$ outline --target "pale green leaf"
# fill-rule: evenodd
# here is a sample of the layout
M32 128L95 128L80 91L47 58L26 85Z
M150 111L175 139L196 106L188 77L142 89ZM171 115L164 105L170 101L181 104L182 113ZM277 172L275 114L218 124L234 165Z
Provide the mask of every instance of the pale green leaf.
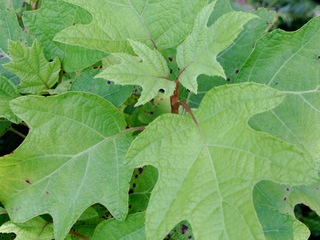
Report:
M19 118L12 112L9 106L10 101L20 96L16 86L9 80L6 78L0 75L0 117L4 117L12 122L16 123L20 122Z
M318 174L309 158L290 144L274 138L267 134L254 131L247 124L248 119L254 114L268 110L277 105L283 100L284 96L279 92L263 85L252 83L219 86L207 93L198 109L194 114L197 124L190 116L180 116L171 114L163 115L150 124L133 142L127 154L128 166L137 167L151 164L159 170L159 179L152 193L146 215L146 231L147 239L160 239L182 220L187 220L192 226L194 237L198 239L264 239L263 231L255 212L252 197L252 192L255 184L262 180L269 180L280 183L289 184L304 184L316 181Z
M207 0L195 0L191 1L171 0L149 0L151 1L141 0L130 1L124 0L118 1L96 0L89 1L85 0L66 0L66 2L75 4L89 11L92 15L92 23L85 25L78 25L65 29L56 36L54 40L65 43L108 52L131 52L130 46L126 40L129 39L138 40L143 42L150 46L156 45L158 49L164 49L178 45L187 35L192 27L196 15L202 7L207 4Z
M299 30L294 32L287 32L280 30L276 30L272 32L260 39L251 55L245 64L240 70L236 82L252 81L262 83L279 90L288 96L278 107L260 115L254 117L250 123L254 128L262 131L271 133L275 136L304 148L313 156L316 161L320 161L320 139L319 135L320 131L320 64L319 60L320 52L320 16L312 20Z
M48 0L41 3L41 8L36 11L25 12L23 16L24 23L29 32L33 34L41 44L43 46L45 55L49 59L53 59L57 56L62 59L63 65L65 71L75 71L90 66L107 55L102 52L81 47L68 45L52 41L55 35L62 30L75 24L84 24L89 23L92 19L91 15L86 11L78 6L72 5L61 0Z
M17 17L14 10L12 5L12 1L8 0L1 0L0 3L0 74L11 80L16 83L18 83L18 78L13 75L8 71L4 69L2 65L11 61L11 59L8 53L8 40L16 41L20 41L21 43L26 45L26 34L22 30L18 22Z
M144 224L145 218L145 213L139 213L128 216L125 221L120 221L113 219L108 220L103 222L98 225L91 240L99 240L106 239L106 235L108 240L142 240L146 239L145 234Z
M13 73L20 78L20 83L18 88L21 93L29 93L36 94L40 92L45 90L49 90L57 81L59 77L60 67L60 62L58 58L55 58L52 62L48 62L44 56L43 49L36 39L31 47L26 47L21 44L22 43L10 41L8 46L12 62L8 63L4 65L5 68Z
M53 224L51 223L46 222L45 220L40 217L37 217L23 223L16 223L9 221L0 226L0 233L14 233L17 235L15 239L16 240L51 240L54 238L53 233Z
M256 18L247 23L244 27L244 29L236 39L227 49L222 52L218 54L217 59L222 66L224 70L226 75L227 81L221 77L213 76L215 77L210 77L206 75L201 75L197 78L198 88L197 94L189 93L189 97L186 100L190 107L197 108L206 92L215 87L220 85L227 84L234 81L235 78L239 72L239 70L251 53L256 41L260 38L263 33L270 25L275 14L275 12L269 10L263 9L259 9L253 12L253 13L261 18ZM216 6L218 5L215 5L215 9L213 13L217 13ZM215 16L218 14L212 14Z
M26 139L15 152L0 159L0 183L1 187L0 200L4 205L9 214L12 221L17 222L22 222L41 214L48 213L52 216L54 223L55 239L63 239L67 234L73 224L88 207L95 203L100 203L107 207L113 216L118 219L124 219L128 210L128 197L129 183L133 169L129 169L124 166L124 156L131 141L123 115L110 103L99 96L86 93L70 92L61 95L49 97L33 96L20 97L11 102L11 107L14 112L29 125L30 131Z
M193 29L191 33L177 49L177 63L181 70L180 81L186 88L195 93L197 93L197 75L204 74L211 76L220 76L225 78L225 74L223 68L216 59L217 55L228 47L237 37L243 29L243 25L257 16L252 14L241 12L231 12L224 15L214 22L214 24L209 27L207 26L208 20L214 8L215 1L207 6L197 15Z
M121 59L121 63L107 67L104 71L95 77L105 78L118 84L125 85L137 85L141 86L143 90L136 106L144 104L154 98L158 93L160 89L165 91L163 98L168 98L173 94L176 84L172 81L170 81L169 76L170 72L165 60L159 51L150 49L145 45L139 42L129 40L135 53L137 54L139 58L126 54L118 54L114 55Z

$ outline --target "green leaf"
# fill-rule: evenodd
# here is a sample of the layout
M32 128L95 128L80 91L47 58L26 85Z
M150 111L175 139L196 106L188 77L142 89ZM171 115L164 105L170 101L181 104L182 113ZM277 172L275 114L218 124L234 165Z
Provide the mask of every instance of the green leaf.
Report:
M263 227L264 234L267 240L276 240L289 239L300 240L309 239L310 233L309 229L302 223L298 221L293 217L289 215L281 213L276 209L267 205L260 205L256 206L256 210L259 217L260 222Z
M262 8L252 12L259 17L252 20L245 25L243 30L231 45L224 51L217 55L217 59L222 66L229 82L233 82L239 71L242 66L248 58L254 47L257 41L271 25L275 16L275 12Z
M143 166L145 167L138 168L134 170L130 184L129 197L129 213L135 213L139 212L146 211L152 190L157 180L158 176L157 170L154 167L150 166Z
M16 83L18 83L18 78L13 75L5 69L4 69L2 65L11 61L11 59L8 53L8 40L19 41L23 44L27 45L27 36L25 32L23 32L18 22L17 17L14 10L12 5L12 1L8 0L2 0L0 3L0 74L6 77Z
M320 160L320 140L319 136L320 128L320 65L319 61L320 51L320 16L310 21L303 27L299 30L294 32L285 32L281 30L276 30L268 34L260 39L250 57L240 71L236 82L252 81L262 83L279 90L287 95L286 99L276 108L256 116L250 121L250 125L259 130L273 134L275 136L302 147L310 153L316 161Z
M61 0L53 0L49 1L47 0L42 3L40 9L24 13L23 17L24 23L29 32L33 34L41 44L43 46L45 55L49 59L54 59L57 55L62 61L64 70L68 72L76 71L89 66L106 56L106 54L100 51L87 49L85 45L83 49L83 47L67 45L53 41L54 36L62 30L75 24L88 24L92 19L91 15L86 11L78 6L72 5Z
M165 92L163 98L168 98L173 94L176 84L169 79L169 70L165 60L159 51L155 50L157 49L152 50L145 45L139 42L129 40L130 43L134 51L140 58L126 54L118 54L114 55L121 59L121 63L107 67L104 71L95 77L101 77L122 85L137 85L141 86L143 90L139 99L135 106L138 106L146 103L155 97L162 88Z
M106 99L116 106L116 107L120 107L131 95L133 91L133 86L123 86L114 84L108 80L108 82L101 78L93 78L101 71L93 69L88 69L80 74L74 81L71 86L71 91L77 91L90 92L98 95Z
M54 238L53 233L53 225L47 222L43 219L40 217L36 217L24 223L19 223L7 222L0 226L0 233L14 233L17 235L15 239L16 240L36 239L39 240L51 240Z
M127 121L131 127L141 126L145 126L147 125L159 116L165 113L170 113L171 111L170 99L168 99L164 98L162 93L160 92L159 91L158 95L153 98L152 101L148 102L145 104L134 109L127 119Z
M251 13L253 13L261 18L254 18L244 26L244 29L230 46L222 52L218 54L217 59L223 68L226 75L227 81L221 77L216 76L212 77L205 75L201 75L197 77L198 89L197 94L189 93L189 97L186 100L190 107L197 108L206 92L215 87L221 85L227 84L234 81L235 78L239 72L239 70L243 64L247 59L252 51L252 49L258 39L269 26L274 18L275 12L264 9L259 9ZM218 15L216 9L218 2L217 2L212 16Z
M164 0L160 1L156 0L147 1L145 0L127 1L123 0L119 1L113 1L95 0L91 1L81 0L66 0L67 2L75 4L87 10L91 13L93 18L91 23L86 25L78 25L65 29L56 36L54 40L65 43L108 52L131 52L130 46L126 40L130 39L142 41L150 46L156 45L158 49L166 49L178 45L187 35L192 27L196 15L202 7L207 4L207 0L184 1L178 0Z
M197 15L193 29L191 33L182 44L177 47L177 63L181 70L180 81L186 88L195 93L197 93L197 75L204 74L211 76L220 76L225 78L225 74L223 68L216 59L217 55L229 46L237 37L243 28L243 25L257 16L252 14L241 12L231 12L224 15L214 22L214 24L209 27L207 25L208 20L214 8L215 1L207 6Z
M19 123L20 121L18 117L12 112L9 106L10 101L20 96L20 95L16 87L11 81L4 77L0 75L0 117L3 117L14 123Z
M0 137L2 137L7 131L11 124L11 122L7 120L3 119L0 118ZM1 150L1 146L2 142L0 140L0 152Z
M22 222L40 214L49 213L54 220L55 239L63 239L67 234L73 224L88 207L95 203L100 203L107 207L113 216L118 219L124 219L128 210L128 192L132 169L124 168L124 156L131 142L130 130L126 130L126 123L122 114L110 103L101 97L86 93L71 92L51 97L29 96L17 98L11 102L11 107L14 112L29 125L30 131L26 139L15 152L0 159L0 186L1 184L0 200L4 205L8 212L12 221L17 222Z
M12 5L12 1L8 0L2 0L0 3L0 54L4 54L8 52L8 40L17 41L19 41L22 37L22 32L21 27L20 27L15 13Z
M146 239L145 234L144 224L145 218L145 213L138 213L133 215L129 215L125 221L120 221L113 219L108 220L103 222L98 225L92 238L92 240L97 240L106 239L106 235L111 240L142 240Z
M58 58L55 58L52 62L48 62L45 58L43 51L43 49L36 39L31 47L26 47L21 44L22 43L10 41L9 44L9 51L12 58L12 62L5 64L4 67L16 75L20 78L20 84L18 88L21 93L29 93L36 94L40 92L45 90L49 90L57 81L59 77L60 66L60 62Z
M186 220L191 224L195 239L264 239L263 232L255 212L252 197L252 192L255 184L262 180L270 180L278 183L289 184L306 184L316 181L318 175L311 160L293 146L264 133L257 132L248 127L247 121L254 114L271 109L280 103L284 97L280 92L259 84L250 83L219 86L207 93L198 109L194 114L196 122L188 116L181 116L170 114L162 115L147 127L133 142L127 154L128 166L137 167L151 164L159 170L159 179L152 193L146 215L146 231L147 239L159 239L163 237L180 221Z
M253 193L255 206L260 219L265 219L262 223L267 239L283 239L284 233L289 237L285 237L285 239L307 239L310 234L310 232L305 225L298 226L302 224L296 220L293 210L296 204L304 203L319 214L320 214L320 203L319 201L320 185L319 181L315 183L307 185L293 186L289 184L285 185L276 184L268 181L263 181L256 185ZM269 214L273 212L273 222L267 220L266 214ZM293 238L296 234L304 234L305 237ZM280 221L274 222L275 219L279 219ZM285 221L282 219L288 219Z

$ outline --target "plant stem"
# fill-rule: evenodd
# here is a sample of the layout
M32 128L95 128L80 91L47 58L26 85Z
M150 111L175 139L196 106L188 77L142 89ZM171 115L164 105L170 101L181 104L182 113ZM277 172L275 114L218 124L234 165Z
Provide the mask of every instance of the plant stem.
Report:
M69 233L70 234L84 240L89 240L89 238L81 234L74 231L75 230L70 230Z
M11 127L7 130L10 131L16 134L22 138L25 139L26 137L27 136L23 134Z
M177 79L176 82L176 86L173 96L170 97L171 107L171 112L175 114L178 114L178 112L180 104L177 103L179 103L179 99L180 85L179 79Z

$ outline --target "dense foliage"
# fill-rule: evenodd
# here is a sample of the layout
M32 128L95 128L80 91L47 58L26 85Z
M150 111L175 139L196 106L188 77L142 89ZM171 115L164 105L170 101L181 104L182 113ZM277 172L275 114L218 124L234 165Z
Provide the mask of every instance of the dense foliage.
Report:
M278 29L268 32L273 26L276 13L263 7L250 12L235 11L227 0L194 0L190 1L170 0L131 1L121 0L45 0L41 1L1 0L0 6L0 163L0 238L7 239L261 239L309 239L310 230L319 229L320 195L319 166L320 156L320 17L314 17L296 32L288 32ZM304 217L306 205L315 211ZM319 231L312 231L313 236L320 235ZM294 214L308 225L297 220Z

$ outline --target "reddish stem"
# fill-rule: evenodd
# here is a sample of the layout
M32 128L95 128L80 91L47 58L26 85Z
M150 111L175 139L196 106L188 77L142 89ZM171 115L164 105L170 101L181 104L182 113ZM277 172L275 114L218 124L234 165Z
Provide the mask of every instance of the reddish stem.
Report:
M180 104L177 103L179 103L179 99L180 83L178 79L176 81L176 86L173 96L170 97L171 105L171 112L175 114L178 114L178 111Z

